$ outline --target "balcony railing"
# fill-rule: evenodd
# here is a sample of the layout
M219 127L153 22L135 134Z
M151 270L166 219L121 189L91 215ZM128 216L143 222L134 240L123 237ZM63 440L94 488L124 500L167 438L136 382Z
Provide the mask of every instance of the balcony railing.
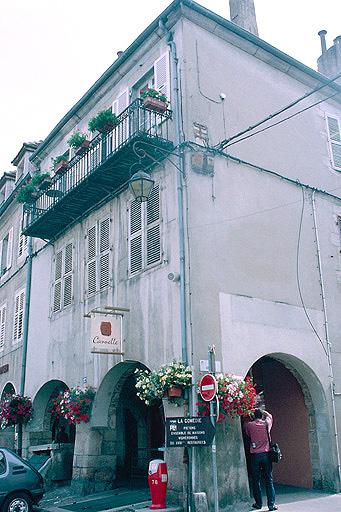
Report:
M35 202L24 204L23 232L27 235L47 239L55 238L64 230L96 207L110 199L131 177L131 172L137 172L137 167L133 165L141 161L141 168L146 169L165 158L173 145L169 138L169 128L171 117L171 111L160 113L144 108L141 99L137 99L118 116L118 124L109 133L97 135L91 142L89 147L84 154L72 158L65 173L61 175L55 175L50 186L45 190L39 192Z

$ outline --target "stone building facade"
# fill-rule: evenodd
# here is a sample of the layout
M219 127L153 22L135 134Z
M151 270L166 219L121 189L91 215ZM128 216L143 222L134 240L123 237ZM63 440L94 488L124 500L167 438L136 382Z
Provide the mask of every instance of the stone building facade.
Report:
M276 482L301 487L340 490L338 432L341 428L340 319L341 264L340 139L340 86L264 42L257 36L190 1L174 1L108 69L35 150L29 160L34 170L49 171L51 159L67 152L67 140L75 129L86 133L89 119L104 107L112 107L120 122L107 134L92 138L89 149L79 157L71 152L66 174L53 176L51 187L39 193L35 202L24 207L23 235L33 238L32 264L25 393L32 396L36 415L24 430L24 450L51 443L55 432L51 399L67 388L89 384L97 388L90 421L68 432L74 443L72 486L85 493L108 489L128 475L132 465L144 472L150 459L159 456L164 437L162 408L145 406L136 395L133 376L136 368L153 369L174 359L186 358L198 379L209 345L215 345L220 370L242 376L252 375L275 421L273 434L287 456L275 470ZM240 422L217 425L219 498L221 510L232 510L237 503L246 508L249 494L246 462ZM123 307L124 355L91 353L89 311L107 307ZM191 458L193 492L206 492L210 503L213 499L207 448L195 448ZM169 449L170 499L181 502L187 468L181 448ZM148 202L137 205L127 187L132 173L141 168L149 173L155 184ZM3 350L0 365L10 364L12 375L0 374L1 392L10 382L17 391L20 387L20 374L7 324ZM147 86L164 91L171 104L166 113L154 113L145 108L138 94ZM284 107L316 89L312 95L285 112ZM194 385L188 409L195 416L196 390ZM265 120L257 129L246 130L279 110L276 121ZM302 112L308 104L319 103Z

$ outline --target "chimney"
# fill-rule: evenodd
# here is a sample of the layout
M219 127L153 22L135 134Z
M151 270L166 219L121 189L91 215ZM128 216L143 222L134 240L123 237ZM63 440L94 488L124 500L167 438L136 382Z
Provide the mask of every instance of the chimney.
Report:
M317 65L318 71L323 74L329 78L335 78L336 76L341 74L341 36L336 37L333 42L335 43L328 50L327 48L325 36L327 32L325 30L321 30L318 34L321 40L322 55L318 58ZM340 78L335 81L341 85L341 78Z
M232 22L254 34L258 37L258 30L255 11L254 0L229 0L230 12L230 18Z

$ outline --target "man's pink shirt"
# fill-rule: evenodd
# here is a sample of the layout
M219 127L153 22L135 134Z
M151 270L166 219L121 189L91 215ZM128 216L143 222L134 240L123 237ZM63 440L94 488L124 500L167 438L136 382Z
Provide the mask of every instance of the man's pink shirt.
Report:
M270 451L270 447L269 443L266 429L265 422L266 421L268 425L269 434L273 423L272 415L269 414L264 421L260 419L257 419L253 421L248 423L245 430L246 434L251 438L250 449L251 454L261 453Z

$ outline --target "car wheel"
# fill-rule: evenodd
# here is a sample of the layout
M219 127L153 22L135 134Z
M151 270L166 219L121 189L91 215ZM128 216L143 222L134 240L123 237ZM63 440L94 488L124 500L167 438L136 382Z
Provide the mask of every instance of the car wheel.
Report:
M28 494L22 493L15 493L6 498L3 504L2 511L5 512L32 512L32 500Z

